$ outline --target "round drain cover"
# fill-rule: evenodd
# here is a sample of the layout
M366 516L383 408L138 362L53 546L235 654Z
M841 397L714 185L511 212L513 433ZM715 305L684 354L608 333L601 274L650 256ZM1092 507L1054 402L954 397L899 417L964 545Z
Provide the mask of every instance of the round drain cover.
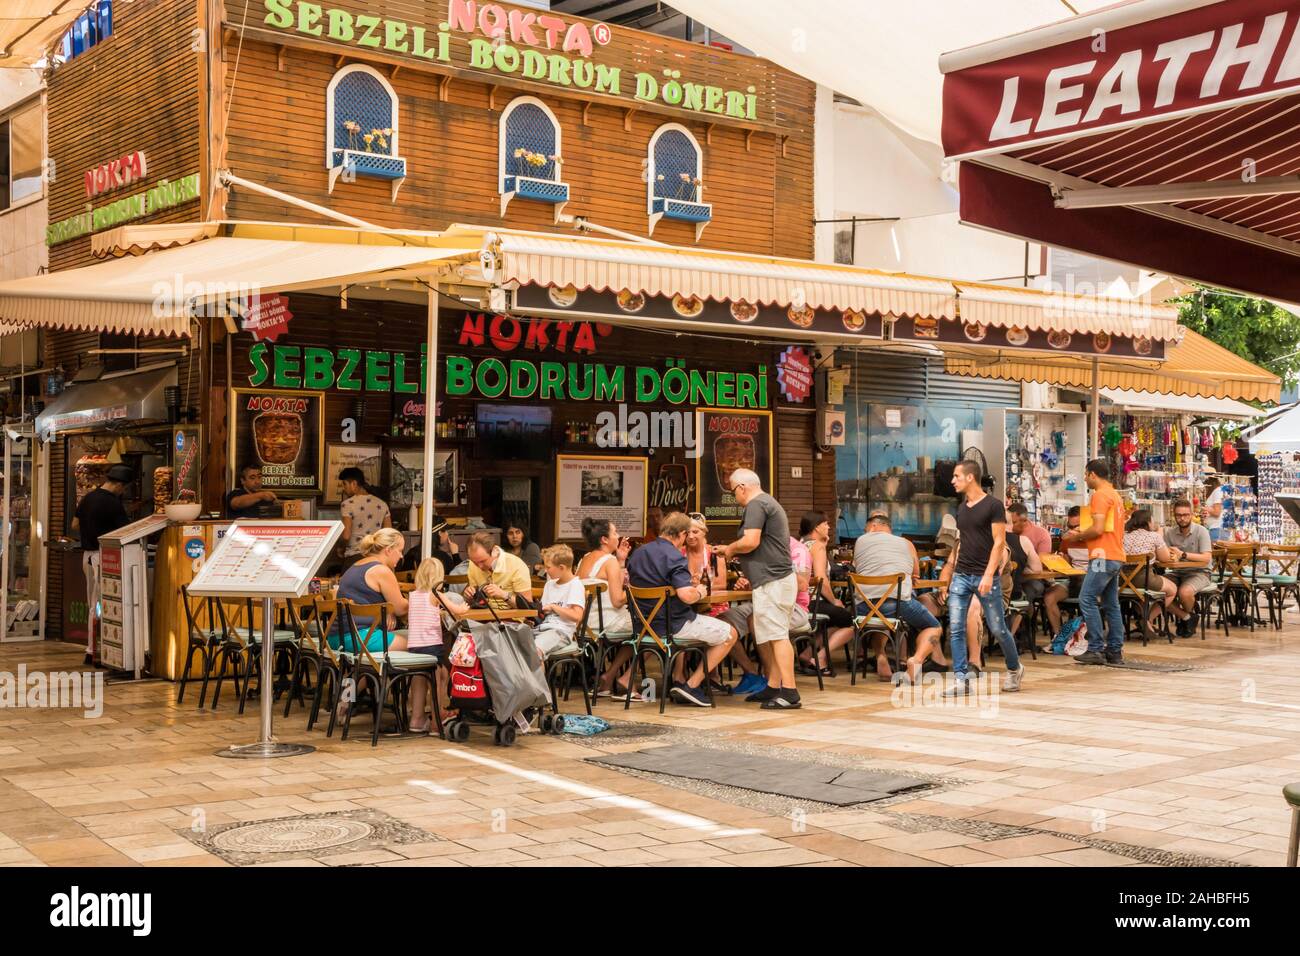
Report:
M250 853L281 853L311 851L338 846L362 839L370 835L373 829L370 824L354 820L308 818L255 823L224 831L213 838L214 847L228 851Z

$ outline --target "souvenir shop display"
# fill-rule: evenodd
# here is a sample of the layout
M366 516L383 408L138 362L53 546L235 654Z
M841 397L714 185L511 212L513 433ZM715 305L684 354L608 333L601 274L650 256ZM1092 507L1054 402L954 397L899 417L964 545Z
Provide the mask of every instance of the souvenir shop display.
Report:
M1228 483L1221 485L1223 492L1222 533L1224 538L1233 541L1251 541L1268 540L1268 537L1261 537L1259 519L1259 501L1249 481L1240 484Z
M1290 545L1300 543L1300 528L1278 504L1275 496L1279 493L1300 494L1300 454L1286 452L1258 455L1258 487L1257 524L1260 540Z
M1066 493L1078 491L1079 485L1077 475L1067 472L1066 461L1071 450L1066 421L1063 415L1050 412L1022 412L1016 421L1008 416L1006 448L1006 498L1009 503L1019 502L1025 505L1032 520L1055 533L1065 525L1068 509L1079 502L1065 498Z

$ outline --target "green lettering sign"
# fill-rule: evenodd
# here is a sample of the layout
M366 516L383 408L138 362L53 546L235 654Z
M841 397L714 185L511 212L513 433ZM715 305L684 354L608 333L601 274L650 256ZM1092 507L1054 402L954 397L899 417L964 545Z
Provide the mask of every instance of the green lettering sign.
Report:
M273 385L278 388L300 388L302 383L301 370L299 363L299 349L295 346L276 345L273 350Z

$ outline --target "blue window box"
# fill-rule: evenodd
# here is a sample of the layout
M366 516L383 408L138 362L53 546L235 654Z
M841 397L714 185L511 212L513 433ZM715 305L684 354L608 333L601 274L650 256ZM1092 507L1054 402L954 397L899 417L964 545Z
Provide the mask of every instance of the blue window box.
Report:
M407 169L406 159L400 157L349 149L333 149L332 154L332 162L329 175L329 192L332 192L338 178L346 171L351 169L354 175L388 180L392 181L392 199L395 203L398 190L406 177Z
M505 216L507 207L512 199L516 197L555 205L555 223L559 223L561 211L570 198L570 188L567 183L533 177L510 174L503 177L502 188L501 217Z
M700 240L704 227L712 220L712 204L665 197L654 197L652 201L649 231L652 235L658 221L663 218L696 224L696 240Z

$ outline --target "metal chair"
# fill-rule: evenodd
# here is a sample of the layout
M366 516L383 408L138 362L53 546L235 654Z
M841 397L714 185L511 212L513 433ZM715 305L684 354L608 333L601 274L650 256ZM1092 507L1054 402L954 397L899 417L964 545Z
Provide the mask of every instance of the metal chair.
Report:
M217 601L212 596L198 599L207 616L207 626L200 625L190 598L187 585L182 585L180 589L188 633L188 646L185 663L181 674L176 701L178 705L182 703L187 684L190 680L195 654L199 655L202 662L202 681L198 706L200 710L204 705L210 679L223 642L224 630L216 607Z
M824 690L824 682L819 663L820 658L817 643L817 636L822 635L821 650L826 652L827 661L830 662L829 643L829 617L816 611L822 597L820 592L822 579L813 577L810 581L809 588L809 598L808 621L802 628L790 632L791 641L797 662L801 647L807 646L812 654L819 690Z
M1269 582L1276 598L1276 610L1273 621L1274 626L1280 629L1282 625L1282 614L1289 596L1295 597L1297 605L1300 608L1300 578L1298 574L1300 562L1300 545L1267 544L1258 556L1265 564L1265 569L1271 569L1273 564L1279 565L1276 572L1269 570L1259 576Z
M1139 632L1144 647L1150 643L1147 632L1150 618L1151 599L1163 600L1164 591L1146 588L1153 565L1153 554L1127 555L1119 571L1119 597L1127 618L1137 614ZM1169 643L1173 644L1173 637L1165 625L1164 632ZM1131 628L1126 620L1126 641Z
M218 614L222 621L224 634L217 667L217 678L214 690L212 707L216 709L227 669L231 670L239 700L238 713L243 714L250 691L253 677L257 676L259 689L266 676L262 674L262 629L258 622L254 599L245 599L243 611L248 636L241 636L241 626L232 622L232 615L227 611L225 602L217 601ZM296 667L297 637L294 631L273 627L274 655L277 672L287 675Z
M1224 544L1222 570L1223 579L1220 588L1230 609L1235 604L1238 612L1245 617L1252 634L1259 614L1258 599L1262 594L1269 603L1269 623L1274 619L1274 594L1271 583L1261 584L1257 576L1257 560L1259 553L1259 545L1249 542Z
M374 697L371 745L376 747L381 732L383 711L386 704L393 710L399 731L404 732L410 728L406 718L406 706L410 680L417 676L425 676L436 685L437 659L429 655L405 651L389 651L388 646L391 633L387 626L388 605L384 603L363 605L344 600L339 602L338 613L343 641L352 662L350 673L356 695L345 715L340 739L348 739L353 712L363 684L370 686ZM383 647L377 656L367 645L377 628ZM437 690L433 693L435 722L441 734L442 724ZM363 636L357 625L357 617L373 622L367 627Z

